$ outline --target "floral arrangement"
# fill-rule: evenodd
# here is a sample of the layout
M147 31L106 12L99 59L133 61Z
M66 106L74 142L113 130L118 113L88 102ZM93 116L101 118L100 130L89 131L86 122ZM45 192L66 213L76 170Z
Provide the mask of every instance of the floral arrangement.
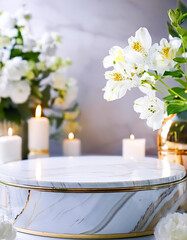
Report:
M44 109L43 113L57 128L61 126L63 119L67 129L68 128L79 128L79 126L75 119L79 116L78 104L72 105L77 96L78 89L76 80L72 78L66 78L66 73L67 67L71 65L71 61L67 59L63 59L55 54L57 48L61 41L61 37L56 33L46 33L39 38L34 37L30 32L29 27L31 16L25 9L25 7L23 7L13 15L7 12L1 12L0 15L0 120L6 120L20 124L21 120L26 120L32 116L37 104L41 104Z
M187 63L187 55L186 51L187 47L187 30L182 27L187 17L187 7L181 2L179 2L179 6L175 11L169 10L168 14L172 24L168 24L169 34L169 42L166 38L161 39L159 45L158 43L152 44L152 39L149 32L146 28L142 27L136 31L135 36L131 36L128 40L128 46L124 48L116 46L112 47L109 52L109 56L105 57L103 61L103 64L105 68L113 67L113 70L105 72L105 78L108 80L104 89L104 99L111 101L122 98L129 89L138 88L145 95L135 100L134 105L134 110L140 114L140 119L147 119L147 125L153 128L154 130L160 128L164 119L164 116L181 112L187 109L187 69L184 68ZM172 89L167 82L171 82L173 79L176 84ZM165 96L161 99L156 96L157 91Z
M184 214L178 213L173 213L175 214L170 214L160 220L155 229L155 233L154 233L156 240L179 240L186 240L187 238L187 214L183 213Z
M9 221L7 217L3 215L0 215L0 240L14 240L16 237L17 233L11 221Z

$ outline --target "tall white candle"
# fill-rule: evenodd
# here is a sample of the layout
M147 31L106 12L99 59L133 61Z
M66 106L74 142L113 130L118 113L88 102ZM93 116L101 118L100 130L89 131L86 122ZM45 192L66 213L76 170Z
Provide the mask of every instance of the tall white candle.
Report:
M45 117L41 117L41 114L42 110L40 105L38 105L36 109L35 117L29 119L28 124L28 138L29 158L42 157L50 156L49 155L49 120Z
M135 139L134 135L132 134L131 133L130 139L123 139L122 154L124 158L134 159L137 158L141 158L145 157L145 142L146 142L144 138L140 139Z
M8 136L4 136L0 137L0 164L10 162L12 161L16 161L21 160L22 156L21 157L22 149L22 141L21 137L16 135L12 135L13 133L13 131L10 127L8 130Z
M64 139L62 146L63 150L64 157L65 156L77 156L81 155L81 143L80 139L76 138L74 138L74 134L73 133L69 133L68 138L69 139Z

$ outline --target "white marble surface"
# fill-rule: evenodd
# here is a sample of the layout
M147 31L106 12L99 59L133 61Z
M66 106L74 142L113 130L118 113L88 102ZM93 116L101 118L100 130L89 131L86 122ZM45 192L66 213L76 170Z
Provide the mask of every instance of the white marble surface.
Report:
M0 180L11 183L16 183L28 185L67 188L100 188L104 187L108 188L113 187L121 187L144 186L172 182L183 178L186 174L185 170L183 166L154 158L130 159L124 159L123 157L115 156L82 156L78 157L57 157L47 158L10 163L0 166Z
M68 74L77 78L80 89L78 99L81 110L81 115L80 119L83 129L80 135L84 154L111 154L116 155L121 154L122 144L122 138L128 138L132 132L138 138L146 138L147 154L152 155L157 153L156 140L156 132L147 126L145 121L140 119L133 109L133 101L142 95L138 90L128 92L125 98L118 101L108 103L103 98L103 93L101 90L104 86L106 82L104 75L105 70L102 64L102 60L108 53L109 48L115 45L123 47L127 44L128 37L133 35L138 28L144 26L148 28L152 36L154 43L159 42L162 37L168 37L166 22L169 20L167 14L168 8L176 8L176 0L82 0L57 0L53 1L49 0L0 0L0 10L7 10L13 13L25 1L28 5L28 9L33 13L32 30L34 34L39 35L47 31L58 31L63 37L63 44L58 53L64 57L70 57L73 61L73 65ZM51 154L61 154L61 144L51 141Z

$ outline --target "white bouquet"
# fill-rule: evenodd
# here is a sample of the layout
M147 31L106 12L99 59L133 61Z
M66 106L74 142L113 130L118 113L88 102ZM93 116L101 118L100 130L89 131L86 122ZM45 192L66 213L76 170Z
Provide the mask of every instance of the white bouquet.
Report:
M187 8L180 2L180 9L172 10L168 12L171 22L169 25L170 38L169 42L166 38L161 39L159 44L157 43L153 44L149 31L144 27L142 27L136 31L135 36L131 36L128 40L128 45L124 48L116 46L112 47L109 52L109 56L105 57L103 63L105 68L113 67L112 71L106 71L105 77L108 81L104 89L104 97L107 101L111 101L122 98L126 93L128 91L134 88L138 88L145 95L135 100L134 105L134 110L140 114L140 119L147 119L147 124L155 130L161 127L166 111L168 115L178 113L187 110L187 73L185 70L185 65L187 62L186 48L187 50L187 30L183 28L183 24L187 17ZM171 81L171 77L178 86L172 88L168 85L167 80ZM165 95L162 100L156 96L156 91ZM178 54L181 57L177 57Z
M56 56L56 50L61 41L61 37L56 33L46 33L37 38L30 33L29 28L29 23L31 16L23 7L13 15L7 12L1 12L0 15L0 120L4 120L4 119L18 123L31 117L37 104L41 104L44 109L44 115L50 119L57 127L61 126L63 119L69 127L69 125L79 127L75 120L79 114L78 105L76 104L72 105L77 96L78 89L76 80L72 78L68 79L66 76L67 67L71 65L71 61L67 59L65 60L58 56Z

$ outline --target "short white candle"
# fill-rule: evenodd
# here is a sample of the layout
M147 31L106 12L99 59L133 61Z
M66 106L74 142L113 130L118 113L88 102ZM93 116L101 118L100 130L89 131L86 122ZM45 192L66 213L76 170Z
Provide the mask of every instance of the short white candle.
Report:
M49 120L45 117L41 117L41 114L42 110L40 105L38 105L36 109L35 117L29 119L28 124L28 138L29 158L44 157L50 156L49 155Z
M145 142L146 142L144 138L140 139L135 139L134 135L132 134L131 133L130 139L123 139L122 153L123 157L127 159L127 158L132 159L141 158L145 157Z
M63 142L62 146L63 150L64 157L65 156L77 156L81 155L81 143L80 139L74 138L74 134L73 133L69 133L68 138L69 139L64 139Z
M9 128L8 131L8 136L4 136L0 137L0 164L6 163L8 162L21 160L22 146L22 141L21 137L16 135L12 135L13 133L13 132L12 128Z

